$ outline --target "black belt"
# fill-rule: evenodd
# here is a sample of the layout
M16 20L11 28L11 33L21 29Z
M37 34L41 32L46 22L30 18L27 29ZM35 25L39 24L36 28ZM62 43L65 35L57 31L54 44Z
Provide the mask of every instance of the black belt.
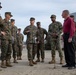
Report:
M64 33L64 35L69 35L71 33Z

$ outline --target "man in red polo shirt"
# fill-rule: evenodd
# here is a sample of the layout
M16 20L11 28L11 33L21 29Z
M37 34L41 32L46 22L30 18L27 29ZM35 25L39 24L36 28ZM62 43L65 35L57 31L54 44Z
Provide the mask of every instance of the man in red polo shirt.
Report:
M70 18L69 13L69 11L68 10L64 10L62 13L62 17L64 18L63 31L64 35L63 33L64 46L64 53L65 57L66 65L61 66L64 67L68 67L68 69L72 69L75 68L75 50L74 49L72 40L75 32L75 24L72 18Z

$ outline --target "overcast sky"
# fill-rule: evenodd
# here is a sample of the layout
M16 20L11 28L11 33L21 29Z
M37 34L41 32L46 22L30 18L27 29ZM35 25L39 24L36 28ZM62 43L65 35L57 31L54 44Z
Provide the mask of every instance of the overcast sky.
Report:
M59 21L63 23L63 18L62 20L61 14L64 9L67 9L71 12L69 13L76 12L76 0L0 0L1 4L2 2L2 7L3 7L0 12L3 18L4 18L4 13L8 11L12 12L13 16L12 19L13 17L16 21L16 25L19 29L19 27L22 28L22 32L24 28L28 25L29 25L29 21L30 17L35 17L36 18L36 22L39 21L41 22L43 28L47 29L48 31L48 27L51 22L50 17L52 14L56 14L57 16L57 21Z

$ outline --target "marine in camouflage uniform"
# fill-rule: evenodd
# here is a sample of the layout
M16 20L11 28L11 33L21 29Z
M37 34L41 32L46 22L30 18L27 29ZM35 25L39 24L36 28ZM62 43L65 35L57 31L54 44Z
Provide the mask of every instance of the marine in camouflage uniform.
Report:
M1 49L1 33L0 34L0 51ZM2 21L2 17L0 15L0 23ZM0 55L0 61L1 59L1 53ZM1 28L0 27L0 32L1 32ZM2 71L1 67L0 70L1 71Z
M56 21L56 15L51 15L51 17L50 17L52 21L52 22L49 26L48 35L49 33L50 37L51 43L50 41L51 45L51 51L52 57L52 61L49 62L49 64L55 63L55 57L56 53L55 55L56 51L56 48L58 50L60 59L60 64L63 64L63 56L62 49L61 51L59 40L60 42L60 35L62 32L62 24L61 23Z
M1 47L1 32L0 34L0 49ZM2 19L1 15L0 18L0 24L2 20ZM1 31L1 26L0 28L0 33ZM1 60L1 56L0 58Z
M23 35L27 35L27 45L28 55L29 65L32 66L35 64L38 64L32 60L34 60L37 49L35 48L37 48L36 45L37 47L36 42L37 37L36 39L37 28L38 27L34 26L35 18L30 18L30 25L25 28L23 33L25 34Z
M12 62L17 63L18 63L17 60L17 27L13 24L15 24L15 20L13 19L11 19L11 26L10 26L12 38L12 43L13 55L14 61Z
M2 68L6 68L8 65L8 67L12 67L11 63L10 62L11 52L11 48L10 50L11 46L10 48L9 46L11 42L11 35L9 27L10 23L9 21L11 17L12 17L11 12L6 12L5 15L5 19L0 22L1 34L1 62L2 60L1 65Z
M18 60L22 60L21 56L22 56L23 45L23 41L24 37L22 33L21 34L21 29L19 27L17 35L17 48L18 46L17 54L17 58Z
M43 28L41 28L41 26L40 22L37 22L37 43L38 41L37 48L37 61L35 62L40 62L40 55L41 55L41 57L42 61L41 62L45 62L44 61L45 56L44 47L44 40L45 40L44 36L45 34L47 38L47 31Z

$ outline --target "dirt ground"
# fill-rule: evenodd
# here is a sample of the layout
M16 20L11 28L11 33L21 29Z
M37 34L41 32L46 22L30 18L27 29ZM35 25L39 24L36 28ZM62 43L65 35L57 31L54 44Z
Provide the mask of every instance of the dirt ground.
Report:
M32 67L31 68L28 64L27 55L27 50L25 49L23 50L23 54L22 59L24 60L17 61L20 63L16 64L11 63L14 65L13 66L12 68L2 69L2 71L0 71L0 75L76 75L76 69L70 70L69 70L66 68L62 68L60 64L59 63L59 59L58 52L56 52L56 63L57 61L56 65L55 63L56 69L54 69L54 64L51 65L47 63L51 60L51 51L49 50L50 51L45 51L45 61L46 62L42 63L41 62L36 65L35 65ZM14 61L12 60L11 60L12 62Z

